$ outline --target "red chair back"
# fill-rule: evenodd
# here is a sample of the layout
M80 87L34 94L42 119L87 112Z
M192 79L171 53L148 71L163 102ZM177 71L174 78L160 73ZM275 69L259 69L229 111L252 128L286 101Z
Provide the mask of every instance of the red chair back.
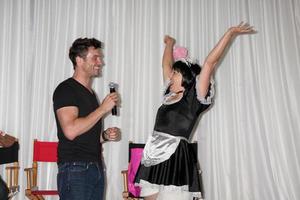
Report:
M33 157L33 161L42 162L56 162L57 160L57 152L58 142L47 142L35 140L34 142Z

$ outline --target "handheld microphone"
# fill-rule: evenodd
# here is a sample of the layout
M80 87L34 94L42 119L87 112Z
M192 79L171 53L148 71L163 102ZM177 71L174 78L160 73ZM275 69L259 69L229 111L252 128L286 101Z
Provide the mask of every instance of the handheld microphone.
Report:
M109 85L110 93L116 92L116 90L117 84L113 82L110 82ZM114 106L111 112L112 112L112 115L117 115L117 106Z

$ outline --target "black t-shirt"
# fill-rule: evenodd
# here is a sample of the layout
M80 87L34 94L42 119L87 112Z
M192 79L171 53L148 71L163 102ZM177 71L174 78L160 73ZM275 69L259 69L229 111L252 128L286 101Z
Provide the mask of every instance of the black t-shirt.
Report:
M59 140L58 149L58 162L83 161L101 161L101 150L100 135L102 128L102 123L100 119L91 129L77 137L72 141L66 138L61 127L57 117L56 111L63 107L71 106L75 106L79 109L78 117L85 117L95 110L99 105L95 94L91 92L81 84L74 79L70 78L58 85L54 92L53 97L53 104L57 127L57 135Z
M160 132L167 133L171 135L184 137L189 139L195 124L200 114L208 108L211 104L203 104L197 99L197 95L195 85L193 85L184 95L178 102L172 104L166 105L165 104L161 105L157 112L154 130Z

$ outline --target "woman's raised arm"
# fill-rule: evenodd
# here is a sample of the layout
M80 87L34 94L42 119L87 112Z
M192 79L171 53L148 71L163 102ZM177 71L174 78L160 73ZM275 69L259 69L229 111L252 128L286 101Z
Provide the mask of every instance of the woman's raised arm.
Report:
M164 81L171 77L172 71L172 66L174 61L173 58L173 48L175 44L175 39L167 35L164 38L165 48L162 61L163 73L163 75Z
M226 48L230 43L231 39L240 34L246 34L255 33L255 31L252 26L251 26L247 23L241 22L238 26L234 26L228 29L223 36L219 41L216 46L212 49L206 58L202 66L202 69L198 78L199 78L198 85L199 83L198 88L200 96L205 97L208 91L208 89L210 82L211 77L215 69L216 64L218 63L220 59Z

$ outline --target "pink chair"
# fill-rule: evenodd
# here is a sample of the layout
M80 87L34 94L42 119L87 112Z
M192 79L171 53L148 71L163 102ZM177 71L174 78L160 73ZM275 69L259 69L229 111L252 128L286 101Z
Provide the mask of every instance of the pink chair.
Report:
M134 185L134 181L135 175L137 171L142 157L143 149L145 144L131 143L129 143L129 154L128 161L129 159L128 169L121 172L123 176L123 180L124 190L122 194L124 200L136 200L141 199L143 198L139 197L140 192L140 188L139 187Z

